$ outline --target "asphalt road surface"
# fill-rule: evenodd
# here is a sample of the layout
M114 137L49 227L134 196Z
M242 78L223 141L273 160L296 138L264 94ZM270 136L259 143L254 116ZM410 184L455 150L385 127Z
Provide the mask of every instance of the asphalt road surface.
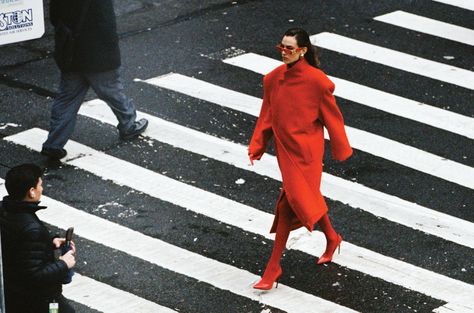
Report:
M120 141L111 112L90 92L81 110L72 139L66 147L69 155L60 162L47 161L38 151L47 134L50 107L58 86L59 74L51 55L53 44L50 24L42 39L0 47L0 178L4 179L6 171L19 163L33 162L46 168L43 202L49 207L39 215L56 232L75 226L78 263L73 284L64 287L64 294L71 299L79 312L187 312L191 313L364 312L474 312L474 7L471 0L415 1L180 1L124 0L115 2L123 65L121 70L127 93L151 124L144 136L129 142ZM252 168L245 153L261 104L263 75L281 62L274 48L288 27L305 27L319 50L323 69L336 84L336 98L344 116L355 156L341 164L331 159L327 142L322 187L334 226L344 237L340 253L330 265L318 266L314 263L325 248L324 235L317 229L312 234L302 229L291 234L282 262L283 274L278 288L267 292L256 292L251 286L260 278L271 250L273 237L268 233L281 184L273 149ZM5 194L1 179L0 193Z

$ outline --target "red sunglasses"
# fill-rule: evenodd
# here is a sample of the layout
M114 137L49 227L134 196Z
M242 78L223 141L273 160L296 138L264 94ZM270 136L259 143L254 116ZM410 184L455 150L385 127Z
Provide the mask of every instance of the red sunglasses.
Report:
M302 49L300 48L288 48L283 45L281 43L277 45L276 44L276 49L280 52L284 52L286 54L292 55Z

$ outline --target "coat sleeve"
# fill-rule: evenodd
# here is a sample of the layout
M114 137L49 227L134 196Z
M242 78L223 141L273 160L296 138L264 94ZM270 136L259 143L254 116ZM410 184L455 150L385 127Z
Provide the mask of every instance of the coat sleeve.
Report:
M270 93L268 83L265 76L264 79L264 93L263 100L260 112L253 134L250 142L248 151L249 155L252 154L259 160L265 152L267 147L268 141L273 137L272 122L271 111L271 107L269 99Z
M335 85L329 81L322 89L321 96L319 118L327 130L330 138L330 142L332 157L336 160L343 161L352 155L352 149L349 143L345 130L343 117L336 103L333 93Z
M53 284L61 284L67 274L68 270L66 263L62 260L50 261L50 257L44 253L45 251L52 250L52 242L47 243L42 240L41 231L36 228L26 231L25 236L26 240L21 241L18 246L20 256L18 261L33 285L38 286L45 286Z

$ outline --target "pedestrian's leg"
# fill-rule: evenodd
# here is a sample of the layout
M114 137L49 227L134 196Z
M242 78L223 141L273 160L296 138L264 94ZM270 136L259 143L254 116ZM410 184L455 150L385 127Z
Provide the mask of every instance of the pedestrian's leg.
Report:
M279 216L274 244L274 246L267 267L274 268L278 268L280 265L280 261L288 239L290 230L290 224L292 219L293 213L291 209L287 200L286 195L284 195L278 208L279 210Z
M120 133L124 133L133 128L136 117L136 110L134 105L130 98L125 95L123 85L121 81L118 69L110 71L97 73L88 73L87 78L91 86L99 98L107 103L112 110L118 121L117 127Z
M280 261L289 236L291 222L294 214L291 209L285 195L283 195L277 208L278 212L278 222L276 230L276 235L272 252L261 280L253 287L257 289L267 290L272 288L274 282L278 279L282 272Z
M77 117L77 113L84 99L88 89L88 82L78 73L62 73L59 90L59 94L55 99L52 105L51 114L49 134L47 139L43 144L43 148L52 149L62 149L73 133Z
M342 238L334 229L330 221L328 214L326 213L318 222L318 224L322 230L325 235L327 243L326 249L323 255L319 259L317 263L321 264L330 262L335 251L338 246L339 248Z
M326 214L322 216L320 220L317 222L319 226L323 232L328 242L333 241L337 239L337 234L332 225L329 218L328 214L326 212Z

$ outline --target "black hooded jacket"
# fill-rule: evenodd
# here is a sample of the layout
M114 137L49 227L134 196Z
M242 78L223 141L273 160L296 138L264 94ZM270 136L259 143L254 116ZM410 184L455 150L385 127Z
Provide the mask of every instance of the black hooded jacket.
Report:
M61 260L55 260L54 253L53 239L48 230L35 214L37 210L46 208L36 203L11 200L6 196L0 206L0 222L5 292L7 304L11 296L18 301L19 298L45 300L53 299L62 293L62 282L66 277L68 270L66 263Z

